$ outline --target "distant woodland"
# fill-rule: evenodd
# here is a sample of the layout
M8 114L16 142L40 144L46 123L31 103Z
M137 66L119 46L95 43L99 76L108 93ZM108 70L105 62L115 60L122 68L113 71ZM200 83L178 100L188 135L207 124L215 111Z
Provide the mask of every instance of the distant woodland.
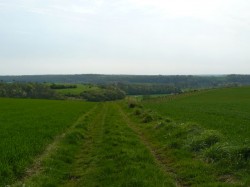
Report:
M57 99L61 98L54 90L50 89L47 85L43 84L35 83L0 83L0 97L20 98L36 98L53 99Z
M0 82L36 82L41 83L45 82L50 83L84 83L103 84L126 83L124 84L139 83L164 84L171 85L175 87L183 89L184 88L200 88L217 87L227 85L235 85L233 84L242 85L250 85L250 75L229 75L207 76L178 75L167 76L159 75L154 75L150 76L146 75L112 75L90 74L78 74L76 75L42 75L20 76L0 76Z
M34 76L0 76L0 97L31 98L63 99L70 98L83 99L89 101L107 101L123 99L127 95L142 95L165 94L178 94L190 90L223 87L230 87L235 86L250 85L250 75L234 75L212 76L177 76L150 76L128 75L36 75ZM76 90L78 89L81 91L77 94L72 94L72 90ZM70 90L64 93L56 91L64 89ZM77 86L85 85L86 89L82 90ZM95 89L92 89L94 85Z

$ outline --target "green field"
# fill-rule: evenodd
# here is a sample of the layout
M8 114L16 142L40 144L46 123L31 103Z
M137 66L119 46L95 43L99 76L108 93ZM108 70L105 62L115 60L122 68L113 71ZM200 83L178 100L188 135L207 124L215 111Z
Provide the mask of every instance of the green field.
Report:
M239 88L228 88L211 90L183 97L182 95L178 96L174 99L170 100L168 98L164 99L159 98L155 100L147 101L143 103L146 107L156 111L165 116L167 116L181 122L193 122L197 123L205 128L217 130L227 137L229 141L238 144L242 144L249 143L250 131L250 87L243 87Z
M0 161L0 186L85 186L89 187L95 186L114 187L121 186L130 187L197 186L250 186L250 159L249 130L247 120L249 116L250 88L243 87L241 88L227 88L151 98L139 100L133 97L120 101L91 103L82 101L63 101L20 99L0 99L0 136L1 140L0 145L1 150Z
M58 152L45 162L45 170L27 180L25 184L29 186L103 186L107 187L126 186L174 186L172 181L168 175L159 167L150 152L143 144L133 131L127 126L125 118L117 105L113 103L107 103L101 105L84 119L78 123L76 127L69 134L59 147ZM76 136L76 141L72 141L72 136Z
M35 157L43 152L48 144L55 140L55 137L63 132L76 121L78 117L92 108L96 104L90 103L67 101L34 100L28 99L6 99L0 98L0 148L1 152L0 157L0 186L1 186L17 179L24 175L25 168L30 165Z
M229 182L228 186L248 186L250 182L250 144L249 140L250 134L249 124L250 114L250 87L240 87L238 88L225 88L189 93L173 96L161 97L153 99L144 100L141 104L145 107L144 118L150 116L157 116L153 118L159 121L157 125L151 125L146 128L142 125L141 129L151 142L160 147L164 147L169 151L160 153L166 155L171 160L170 162L175 171L180 178L185 183L193 185L196 183L208 183L213 186L222 185L214 182L210 183L216 179L221 182ZM136 114L141 113L138 108ZM203 162L198 161L203 160Z
M79 96L82 92L92 90L96 90L100 89L100 88L94 85L80 84L76 84L77 88L60 89L56 89L56 93L57 92L63 95L66 95ZM66 85L68 84L64 84L62 85Z

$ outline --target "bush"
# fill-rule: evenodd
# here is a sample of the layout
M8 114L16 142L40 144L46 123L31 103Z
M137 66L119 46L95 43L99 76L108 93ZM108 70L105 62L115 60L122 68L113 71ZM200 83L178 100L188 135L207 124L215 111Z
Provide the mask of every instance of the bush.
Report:
M153 121L153 119L152 115L148 113L144 113L143 116L142 122L144 123L148 123Z
M169 123L173 121L169 118L165 118L165 122Z
M20 98L35 98L54 99L61 99L61 96L56 93L55 91L50 89L50 87L44 84L32 83L10 83L12 84L4 83L0 83L0 97Z
M134 102L129 102L128 105L129 108L134 108L138 105Z
M200 136L195 136L191 141L189 145L191 150L194 151L200 151L202 149L208 148L220 141L222 140L222 135L216 131L214 130L206 130L199 135Z
M243 160L248 161L250 160L250 147L248 146L244 146L238 149L238 153L239 157Z
M158 129L166 125L165 124L164 122L159 122L155 127L155 129Z
M229 144L225 143L223 144L216 144L204 152L204 156L206 157L209 162L220 162L228 165L229 166L245 166L247 162L249 165L250 157L250 147L248 146L229 146Z
M80 94L82 98L87 100L88 101L93 101L97 102L104 101L110 101L115 100L124 99L126 95L125 94L124 92L117 88L113 87L109 87L107 88L103 88L99 90L91 90L83 92Z
M137 108L134 112L134 114L138 116L142 114L142 111L138 109Z
M51 87L49 88L54 89L70 89L77 88L77 85L73 85L65 84L67 85L61 84L53 84L49 86Z

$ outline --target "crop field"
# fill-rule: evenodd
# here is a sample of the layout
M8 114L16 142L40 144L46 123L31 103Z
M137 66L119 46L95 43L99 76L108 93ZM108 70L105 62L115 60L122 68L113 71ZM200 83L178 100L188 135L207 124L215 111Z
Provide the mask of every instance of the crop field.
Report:
M233 186L249 186L250 178L250 143L249 139L250 135L250 125L249 121L250 117L250 87L241 87L237 88L227 88L203 91L173 96L162 97L145 100L140 104L145 107L147 112L143 114L145 119L152 120L155 113L165 120L159 120L158 125L146 128L142 126L141 129L149 137L150 141L161 147L166 146L168 149L168 157L174 159L171 161L173 168L182 168L180 173L176 170L179 176L190 182L186 175L193 175L192 182L196 180L198 182L203 180L207 183L211 180L207 177L214 177L219 179L219 181L227 181ZM202 170L214 173L212 174L206 174L202 178L195 172L202 172ZM210 164L197 163L198 158ZM142 115L138 108L136 114ZM187 167L192 168L192 171L188 171ZM162 130L155 132L154 128ZM187 159L190 157L197 159ZM173 160L178 158L177 162ZM150 131L153 133L148 133ZM181 175L187 173L183 176Z
M46 147L50 143L55 140L55 137L63 132L76 121L79 116L91 109L95 104L90 103L67 101L34 100L28 99L6 99L0 98L0 148L1 152L0 157L0 186L9 182L13 181L22 176L26 167L31 163L33 158L40 154Z
M77 96L81 94L82 92L92 90L97 90L101 88L98 87L93 85L81 84L76 84L77 88L73 88L61 89L55 90L59 93L65 95L70 95ZM68 84L63 84L66 85Z
M143 144L138 137L126 124L126 118L123 113L115 103L106 103L98 106L98 108L81 120L72 131L67 136L58 149L58 153L52 156L52 159L48 159L45 163L45 170L27 180L25 184L29 186L103 186L107 187L111 186L115 187L120 186L174 186L173 182L167 174L157 164L153 156L147 148Z
M242 144L250 143L250 87L242 87L240 88L227 88L215 90L211 90L204 92L196 94L192 94L186 97L178 96L174 99L170 99L167 97L149 101L145 101L144 104L146 107L156 111L165 116L167 116L181 122L193 122L197 123L205 128L210 129L218 130L229 139L227 140L237 145Z
M244 87L202 91L197 93L150 98L139 100L135 97L130 97L124 100L107 102L61 101L21 99L1 99L0 114L0 146L1 150L0 161L0 186L80 186L93 187L91 186L114 187L120 186L135 187L208 186L250 186L250 146L248 141L247 122L247 115L250 89ZM229 117L231 122L239 122L242 126L237 126L235 132L225 121ZM209 123L201 123L209 119L218 122L214 126ZM211 116L203 119L206 113ZM241 119L244 113L245 118ZM230 117L234 113L234 118ZM236 135L236 131L241 134Z

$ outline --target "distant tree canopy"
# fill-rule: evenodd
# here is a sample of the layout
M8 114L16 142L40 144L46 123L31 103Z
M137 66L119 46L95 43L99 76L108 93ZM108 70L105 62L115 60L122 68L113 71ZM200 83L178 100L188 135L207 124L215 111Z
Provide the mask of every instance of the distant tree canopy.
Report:
M88 101L97 101L95 102L102 101L108 101L124 99L126 95L125 92L116 87L110 86L103 88L99 90L90 90L82 92L81 95L82 98Z
M60 98L59 92L55 92L56 89L61 89L76 88L78 83L84 83L96 85L101 85L102 89L92 90L92 89L84 91L81 96L77 95L77 97L80 97L90 101L107 101L125 98L125 94L132 95L168 94L179 93L184 89L188 89L211 88L225 86L250 85L250 75L232 75L210 76L182 76L178 75L168 76L156 75L152 76L142 75L106 75L84 74L82 75L45 75L23 76L0 76L0 97L41 98ZM73 93L69 93L67 97L76 97ZM48 83L54 83L50 86L47 84L40 84L45 82Z
M43 75L21 76L0 76L0 81L5 82L38 82L43 83L41 82L56 83L71 83L75 84L80 83L105 84L111 84L120 82L128 84L133 83L142 83L161 84L165 84L172 85L178 88L200 88L217 87L227 85L237 84L242 85L250 85L250 75L232 75L210 76L209 75L205 76L179 75L164 76L164 75L114 75L89 74L79 74L77 75Z
M0 97L22 98L36 98L53 99L57 99L61 97L54 91L50 89L50 87L44 84L34 83L0 83Z
M165 84L141 84L137 83L133 84L117 83L116 86L122 90L126 92L126 94L131 95L143 95L160 94L172 94L181 93L181 89L175 87L171 85Z
M53 89L66 89L77 88L77 85L67 84L58 84L52 83L54 84L50 85L50 88Z

